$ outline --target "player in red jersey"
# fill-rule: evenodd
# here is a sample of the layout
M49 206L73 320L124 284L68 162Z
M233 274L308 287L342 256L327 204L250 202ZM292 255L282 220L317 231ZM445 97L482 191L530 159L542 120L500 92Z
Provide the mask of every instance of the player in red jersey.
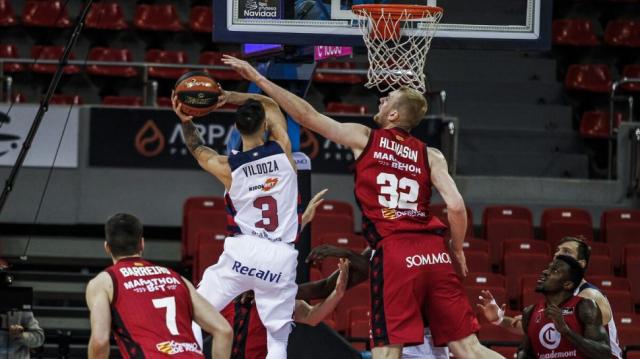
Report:
M525 330L525 336L518 353L518 359L532 358L541 359L563 358L594 359L611 358L612 354L608 336L602 325L601 313L593 300L574 295L574 291L580 284L584 275L584 270L577 260L569 256L559 255L552 261L547 269L543 271L535 291L544 294L545 298L534 305L527 307L523 312L523 326Z
M91 331L88 358L109 358L109 337L112 330L123 358L163 358L171 356L177 358L203 358L202 351L195 339L192 330L192 320L214 336L213 351L216 359L230 357L233 333L228 323L207 301L198 294L192 284L173 271L144 260L141 255L144 248L143 227L137 218L129 214L117 214L110 217L105 226L105 250L112 258L114 264L106 269L89 282L86 292L87 305L90 311Z
M457 358L500 358L501 356L481 345L475 334L479 329L479 325L453 267L451 257L442 235L447 228L442 222L428 213L432 185L439 191L447 206L451 237L451 250L465 276L467 271L463 245L466 228L466 212L463 199L449 174L445 158L438 150L430 147L408 133L423 119L427 106L426 99L417 91L408 87L393 91L380 100L379 111L373 119L381 129L375 130L360 124L338 122L316 111L309 103L271 82L246 62L226 55L223 60L246 79L253 82L282 107L296 122L334 142L350 147L356 159L356 173L355 194L363 214L363 230L375 252L370 264L372 296L371 326L374 346L373 358L400 358L403 346L423 343L425 318L429 322L435 346L447 345Z

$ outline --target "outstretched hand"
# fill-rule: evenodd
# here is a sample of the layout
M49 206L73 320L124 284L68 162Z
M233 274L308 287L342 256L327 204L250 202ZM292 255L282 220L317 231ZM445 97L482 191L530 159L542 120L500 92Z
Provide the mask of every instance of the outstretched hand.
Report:
M177 94L175 94L175 91L172 91L171 98L172 106L173 110L179 118L181 122L186 122L191 121L195 117L185 114L182 110L182 104L178 100Z
M487 290L482 290L480 298L479 296L480 302L476 305L482 312L487 320L492 323L500 320L500 314L504 315L504 312L506 308L506 304L503 304L501 308L498 305L491 293L491 292Z
M328 189L323 189L314 196L309 202L302 216L301 225L303 228L307 224L312 221L315 215L317 207L325 201L322 197L327 193Z
M223 55L222 62L227 65L231 66L235 71L245 79L252 82L255 82L263 76L251 65L247 62L243 60L227 55Z
M350 261L348 259L340 258L338 264L338 268L340 272L338 277L336 283L335 291L338 296L343 296L347 289L348 280L349 276L349 265Z

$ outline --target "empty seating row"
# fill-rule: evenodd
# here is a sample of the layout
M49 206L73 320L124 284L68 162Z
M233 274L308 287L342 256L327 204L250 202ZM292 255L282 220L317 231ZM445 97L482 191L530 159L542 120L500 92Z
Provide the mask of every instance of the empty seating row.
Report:
M610 92L613 80L611 72L608 65L602 64L575 64L569 66L567 74L565 78L565 86L567 90L574 91L580 91L605 94ZM622 77L635 78L640 78L640 64L632 64L624 66ZM620 86L623 90L631 92L636 92L640 91L640 83L627 83Z
M600 44L599 40L591 20L581 18L579 19L558 19L553 21L552 28L552 40L555 45L584 46L596 46ZM640 22L635 20L618 19L607 22L604 34L604 41L607 45L616 46L633 47L635 48L640 47Z

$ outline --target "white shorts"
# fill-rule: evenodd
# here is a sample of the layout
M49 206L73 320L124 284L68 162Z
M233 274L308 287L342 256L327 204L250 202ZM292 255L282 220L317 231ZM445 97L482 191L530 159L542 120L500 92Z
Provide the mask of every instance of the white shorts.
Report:
M272 334L280 332L285 327L291 328L297 290L296 277L297 258L298 253L293 244L281 242L274 242L264 239L246 235L225 238L224 250L218 262L205 270L197 291L219 311L220 311L238 295L249 290L253 290L255 294L255 301L260 318L268 332Z
M404 347L402 353L402 359L449 359L449 352L448 347L434 347L432 338L431 333L429 328L425 328L425 332L424 343L420 345L416 346Z

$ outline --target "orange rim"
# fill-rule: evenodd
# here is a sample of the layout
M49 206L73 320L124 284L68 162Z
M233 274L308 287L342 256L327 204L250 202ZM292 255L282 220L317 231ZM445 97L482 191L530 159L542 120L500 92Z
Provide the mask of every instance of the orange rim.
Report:
M376 20L383 16L388 17L394 20L401 19L418 19L425 18L437 13L442 13L443 9L439 7L435 7L422 5L390 4L363 4L352 6L352 12L358 15L364 16L369 15Z

